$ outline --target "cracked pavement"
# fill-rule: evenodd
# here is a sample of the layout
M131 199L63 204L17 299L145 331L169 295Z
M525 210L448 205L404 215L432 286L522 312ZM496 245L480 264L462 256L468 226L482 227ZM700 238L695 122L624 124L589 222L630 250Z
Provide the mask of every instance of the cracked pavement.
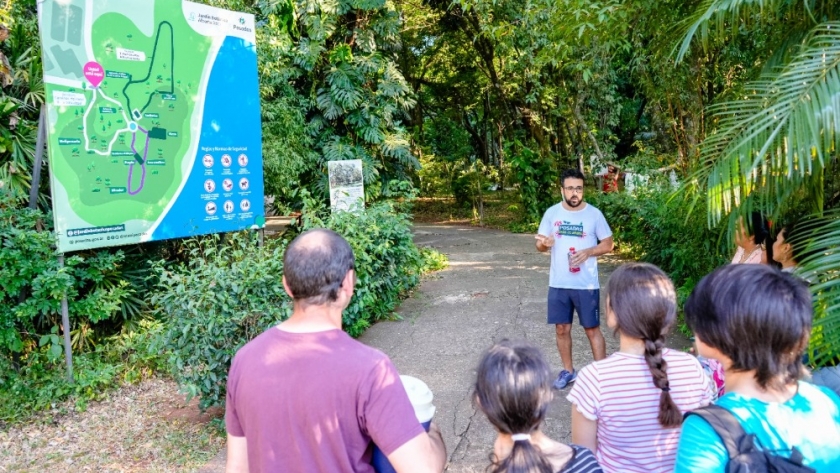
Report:
M503 338L528 340L543 350L553 370L560 371L561 365L555 343L553 327L546 324L546 303L549 257L535 250L533 235L459 226L418 224L414 228L416 244L434 248L449 256L450 265L447 269L428 276L397 311L403 320L380 322L371 327L360 337L360 341L383 351L393 360L400 373L417 377L426 382L434 393L435 421L441 428L449 455L448 473L484 473L496 434L484 416L473 407L471 393L477 363L482 352L494 342ZM568 389L556 393L542 429L552 438L567 443L571 440L570 404L565 400ZM583 330L576 322L573 328L575 366L579 368L592 361L590 345ZM609 275L622 261L611 254L599 258L600 280L603 286ZM602 316L602 326L609 353L616 352L618 345Z

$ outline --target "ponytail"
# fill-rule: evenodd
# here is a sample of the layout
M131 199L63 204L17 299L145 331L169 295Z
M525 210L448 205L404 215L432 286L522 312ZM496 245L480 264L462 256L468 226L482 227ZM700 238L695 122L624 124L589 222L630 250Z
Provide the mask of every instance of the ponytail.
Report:
M644 357L653 378L654 385L661 390L659 406L658 420L661 425L666 428L675 428L681 425L683 418L682 413L674 401L670 394L670 386L666 370L667 364L662 355L662 349L664 345L664 337L660 336L655 342L648 339L644 339L645 347Z
M644 341L644 358L652 375L654 386L661 390L658 417L659 424L666 428L679 427L682 423L682 413L670 395L670 385L667 374L667 364L663 357L664 338L676 320L676 296L673 283L661 269L648 263L628 263L617 268L610 277L607 286L607 297L609 308L616 317L616 331L625 336Z
M531 434L537 432L543 420L552 397L551 385L552 376L548 365L539 349L527 343L502 340L489 349L482 357L478 367L473 399L476 407L483 413L498 432L510 435L513 445L509 454L504 458L497 458L495 454L490 455L490 464L486 470L495 473L552 473L551 463L539 447L531 443Z
M491 473L554 473L551 464L543 452L537 447L532 444L530 440L519 440L514 442L511 452L505 459L498 461L492 453L491 456Z

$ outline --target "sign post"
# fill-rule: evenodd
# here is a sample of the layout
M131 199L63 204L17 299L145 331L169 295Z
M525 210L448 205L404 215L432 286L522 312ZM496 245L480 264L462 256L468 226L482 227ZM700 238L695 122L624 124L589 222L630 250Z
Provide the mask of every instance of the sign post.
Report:
M61 299L61 312L65 357L68 383L74 384L74 379L72 363L71 330L69 318L68 302L66 292ZM64 254L59 254L58 259L59 267L64 268Z
M43 160L44 149L47 131L46 128L46 107L42 104L40 110L35 150L34 151L34 163L31 182L29 208L33 210L37 208L37 204Z

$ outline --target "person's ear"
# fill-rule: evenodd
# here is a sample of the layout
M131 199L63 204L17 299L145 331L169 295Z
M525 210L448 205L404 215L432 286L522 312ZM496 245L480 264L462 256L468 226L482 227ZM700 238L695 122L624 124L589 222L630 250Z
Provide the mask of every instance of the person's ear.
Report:
M348 296L352 296L354 290L356 279L355 269L351 269L347 271L341 285L341 289L348 292Z
M288 285L285 275L282 277L282 281L285 292L288 294L290 298L294 299L294 296Z

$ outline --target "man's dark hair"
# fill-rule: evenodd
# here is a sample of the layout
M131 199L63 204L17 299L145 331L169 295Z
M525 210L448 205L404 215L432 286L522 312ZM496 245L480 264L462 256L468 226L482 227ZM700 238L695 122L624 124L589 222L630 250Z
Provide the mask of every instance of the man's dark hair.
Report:
M732 360L731 370L738 372L755 371L755 379L761 387L778 389L799 379L803 371L801 358L810 334L813 312L810 293L805 283L795 277L766 265L734 264L719 268L701 280L686 301L684 310L687 323L702 343L718 350Z
M576 169L566 169L561 175L560 182L561 186L565 186L566 179L571 178L579 179L584 180L584 175L580 170Z
M284 256L284 275L289 289L295 301L315 305L319 305L336 300L343 281L349 270L354 269L354 256L351 248L343 237L329 229L313 229L303 233L294 239L287 249Z

